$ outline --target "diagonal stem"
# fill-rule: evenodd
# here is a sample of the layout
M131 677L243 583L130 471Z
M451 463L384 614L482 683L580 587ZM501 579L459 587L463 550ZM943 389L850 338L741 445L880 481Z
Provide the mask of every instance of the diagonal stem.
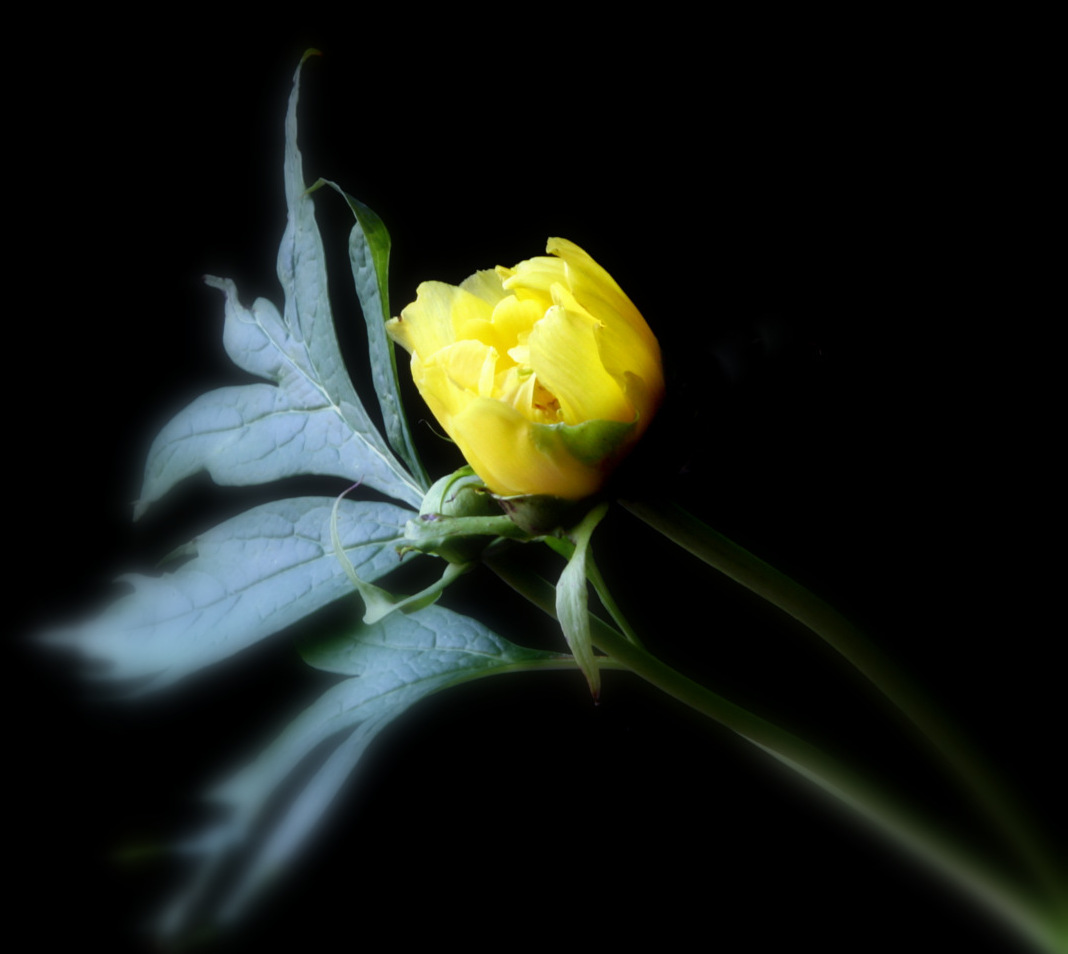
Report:
M1064 941L1053 912L1008 882L967 847L949 838L938 826L925 821L892 798L883 787L874 785L832 756L773 723L737 705L682 675L591 614L591 632L594 645L614 660L664 692L740 735L871 821L900 844L958 884L1046 954L1065 954ZM507 553L484 559L487 566L516 591L555 619L555 595L553 586L522 566Z
M794 617L835 649L915 725L980 806L1005 843L1026 864L1036 882L1044 890L1068 922L1068 887L1042 846L1042 842L995 773L991 771L967 741L945 719L940 717L915 685L860 630L818 596L673 504L660 501L619 501L631 513L692 554Z

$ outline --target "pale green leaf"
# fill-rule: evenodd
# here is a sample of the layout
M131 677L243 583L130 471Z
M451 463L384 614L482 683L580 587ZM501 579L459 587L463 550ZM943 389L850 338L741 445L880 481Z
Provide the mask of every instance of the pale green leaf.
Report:
M184 549L195 556L172 572L157 576L130 574L120 578L134 590L114 602L96 617L71 628L45 635L47 641L75 648L91 660L104 664L99 678L128 684L136 692L160 688L233 654L299 620L354 590L334 552L330 524L333 499L310 497L272 502L236 516L195 539ZM402 541L404 524L411 512L393 504L344 500L337 510L337 532L345 553L363 580L377 579L400 564L396 546Z
M179 481L204 469L220 485L250 485L302 474L334 476L358 481L418 507L423 494L402 471L368 420L365 434L353 429L350 418L321 383L310 357L270 302L259 298L249 310L240 305L233 282L211 278L207 281L226 293L225 347L236 364L275 383L221 388L198 397L163 428L149 451L142 494L134 516L139 516Z
M388 293L388 270L391 242L386 226L375 212L329 180L321 179L316 185L328 185L344 198L356 220L349 239L349 254L355 287L367 328L372 379L379 402L389 442L426 489L430 483L419 459L403 409L393 342L385 333L385 323L391 318Z
M476 621L435 605L412 615L395 614L374 625L357 628L353 633L305 651L305 658L316 667L352 676L336 685L298 716L259 757L210 793L228 814L218 825L179 848L200 861L193 883L164 914L161 931L171 935L185 930L193 918L233 920L302 845L378 733L415 703L445 688L485 676L539 668L570 668L570 657L527 649L511 644ZM254 847L247 844L263 818L282 786L289 786L299 778L292 797L271 821L268 835ZM254 848L228 880L224 873L229 862L250 847ZM318 765L306 765L311 751L321 753Z
M240 367L273 383L221 389L198 398L167 425L151 447L137 516L183 478L204 469L219 483L233 485L260 483L302 473L325 474L359 482L418 507L423 489L394 456L368 416L348 376L338 346L328 294L324 252L311 198L306 192L297 140L298 66L290 99L286 122L285 185L288 215L276 265L284 296L283 315L267 300L258 299L249 310L240 305L233 283L211 277L208 282L226 293L225 345L230 356Z

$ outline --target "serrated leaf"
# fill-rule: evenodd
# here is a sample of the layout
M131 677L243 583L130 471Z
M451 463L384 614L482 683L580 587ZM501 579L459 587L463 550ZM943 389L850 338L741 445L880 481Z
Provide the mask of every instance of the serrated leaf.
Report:
M542 666L571 665L567 657L515 646L475 621L435 605L410 616L396 615L305 652L305 658L316 667L355 676L334 686L295 719L260 757L216 789L210 797L230 810L220 825L180 847L183 852L199 857L202 864L191 887L176 900L163 919L162 933L173 934L183 929L201 906L209 905L213 910L200 913L226 920L235 919L271 876L282 870L307 837L377 734L411 706L439 690L481 677ZM279 788L299 770L309 754L325 745L332 747L319 766L311 770L294 796L271 824L270 833L227 886L216 884L221 867L246 843Z
M196 555L172 572L156 577L130 573L120 580L133 586L133 592L119 598L94 619L45 637L47 641L71 647L107 666L100 677L113 681L140 681L136 691L156 690L239 651L354 591L333 549L330 524L333 499L310 497L278 501L254 508L201 535L182 550ZM344 500L337 510L337 531L345 552L363 579L375 580L399 565L396 545L403 540L403 525L412 512L393 504Z
M240 305L233 282L209 277L208 282L226 293L225 347L238 366L273 383L221 389L197 399L166 426L150 450L141 497L135 513L139 516L180 480L204 468L217 483L235 485L259 483L303 473L331 475L359 481L394 498L418 507L423 490L394 456L368 416L345 369L335 333L328 294L324 252L311 199L304 186L301 155L296 141L300 67L295 73L286 122L285 183L288 222L278 251L277 272L285 298L283 315L269 302L259 298L249 310Z

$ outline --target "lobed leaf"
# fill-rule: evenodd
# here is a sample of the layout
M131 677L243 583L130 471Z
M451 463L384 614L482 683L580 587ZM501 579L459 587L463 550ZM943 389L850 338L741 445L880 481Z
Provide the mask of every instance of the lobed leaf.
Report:
M271 303L261 298L248 310L238 302L233 282L209 277L208 282L226 293L225 346L232 360L242 368L276 382L221 388L198 397L163 428L150 449L141 497L134 511L138 518L179 481L205 469L216 483L231 486L256 484L302 474L316 474L356 480L417 507L423 494L398 464L368 420L364 433L353 429L351 415L326 392L309 357Z
M161 926L164 934L179 933L202 905L215 909L204 914L225 921L235 919L274 873L280 872L306 839L378 733L415 703L442 689L485 676L544 666L572 666L570 657L523 648L508 642L476 621L435 605L412 615L394 614L378 623L305 651L305 658L316 667L352 676L333 687L299 715L257 759L219 786L210 797L230 810L224 821L179 849L200 859L200 867L192 885L167 911ZM231 883L221 889L216 883L222 868L245 844L281 788L322 745L330 749L320 764L307 772L292 799L271 822L268 836L249 859L242 862Z
M240 367L273 383L221 389L195 400L165 427L150 450L141 497L134 512L137 517L182 479L203 469L218 483L233 485L259 483L303 473L337 476L362 483L416 507L423 497L420 485L398 462L368 416L350 380L338 346L328 294L324 252L312 201L304 185L301 156L297 143L298 66L287 111L284 173L288 222L278 251L277 272L284 294L283 315L267 300L258 299L250 310L240 306L233 282L210 277L207 282L226 294L225 348Z
M132 573L119 578L134 590L111 604L99 616L66 630L45 635L47 641L76 649L107 667L99 677L114 681L139 681L135 691L155 690L225 658L277 632L353 590L335 554L331 538L330 518L334 500L309 496L269 503L230 519L192 541L179 555L196 555L172 572L156 577ZM345 552L363 579L374 580L395 568L401 562L395 550L411 512L394 504L345 500L338 507L337 530Z

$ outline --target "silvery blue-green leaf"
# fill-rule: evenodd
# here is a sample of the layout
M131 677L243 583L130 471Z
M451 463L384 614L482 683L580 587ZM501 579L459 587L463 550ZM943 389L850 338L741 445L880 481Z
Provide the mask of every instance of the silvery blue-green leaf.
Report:
M297 138L297 112L300 67L295 73L286 122L285 178L288 214L287 227L279 250L277 270L285 295L285 322L306 344L311 363L315 366L327 392L333 397L354 429L379 454L392 461L400 487L407 488L407 495L379 488L393 496L411 502L421 501L422 490L395 460L367 415L350 381L337 344L327 290L324 250L315 219L313 202L306 188Z
M396 463L369 422L367 434L359 434L317 378L317 372L307 353L270 302L259 298L249 310L240 305L233 282L209 277L208 282L226 293L224 341L229 356L241 367L276 383L221 388L198 397L163 428L149 451L143 492L134 514L138 516L180 480L204 468L218 485L250 485L302 474L335 476L362 483L417 506L423 496L408 476L401 480Z
M418 456L403 409L393 342L385 333L385 324L391 317L388 293L388 270L391 242L386 226L374 211L329 180L321 179L318 184L330 186L345 199L356 220L349 239L349 254L355 287L367 327L372 380L378 398L389 442L426 488L430 482Z
M398 686L406 684L411 673L438 674L447 672L466 673L461 682L470 677L470 673L481 668L498 669L504 667L523 669L534 660L565 659L572 668L574 663L569 656L528 649L512 643L493 632L476 620L435 605L410 615L400 615L360 629L356 637L349 635L319 642L301 650L305 661L316 668L343 675L354 676L376 675L383 687L386 683L384 673L393 672Z
M134 590L118 599L96 617L69 629L46 635L48 641L74 648L106 667L99 677L114 681L141 682L133 687L137 692L161 688L203 667L222 660L353 591L332 546L330 522L333 499L310 496L265 504L231 519L196 538L179 555L196 555L173 571L159 576L129 574L120 579ZM395 568L400 562L396 549L410 511L388 503L343 500L337 510L337 530L345 552L363 579L374 580Z
M137 515L180 480L204 468L220 484L241 485L265 482L301 473L324 474L359 482L417 507L423 490L394 456L364 410L344 366L336 338L328 295L324 252L312 201L306 192L296 135L300 67L295 73L286 122L285 185L288 217L277 260L277 271L285 299L283 315L269 302L259 298L249 310L240 305L233 283L213 278L208 282L226 293L225 345L231 358L242 368L273 383L221 389L197 399L166 426L151 448Z
M228 920L235 918L271 876L285 869L287 860L299 849L377 734L413 704L442 689L485 676L541 668L573 668L571 657L527 649L511 644L476 621L434 605L410 616L395 614L374 625L357 628L354 633L304 652L307 661L320 668L353 676L331 688L302 714L255 760L214 791L210 797L228 809L228 816L215 828L179 847L184 852L200 858L201 864L193 883L167 911L161 927L164 934L180 932L196 914ZM324 745L332 747L319 766L306 770L298 790L229 885L217 885L219 871L246 842L280 787L301 771L309 754Z

